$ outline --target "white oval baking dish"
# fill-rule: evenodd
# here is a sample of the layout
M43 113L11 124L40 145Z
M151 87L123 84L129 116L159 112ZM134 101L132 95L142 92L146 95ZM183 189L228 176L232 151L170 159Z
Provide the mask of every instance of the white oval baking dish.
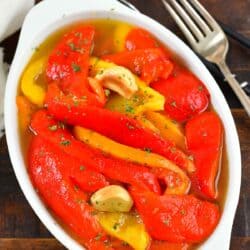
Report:
M192 51L178 38L170 31L152 19L144 15L131 10L114 0L76 0L72 1L64 0L46 0L35 6L30 12L25 19L22 29L18 45L8 78L5 96L5 124L8 147L11 160L17 179L26 198L37 215L52 234L68 249L79 250L85 248L64 231L64 230L56 221L46 208L35 191L29 178L26 167L19 140L17 114L16 102L15 101L19 79L24 68L30 59L35 48L40 44L52 33L62 27L69 24L80 20L91 19L101 19L106 18L122 20L144 28L154 34L157 38L174 52L197 77L204 82L211 94L211 99L213 106L223 122L225 130L226 149L228 154L229 173L228 190L224 208L222 212L222 216L219 224L214 232L207 241L202 244L201 249L206 250L216 249L225 250L229 249L232 225L239 197L241 178L241 159L239 141L235 125L229 108L223 95L214 79L202 63Z

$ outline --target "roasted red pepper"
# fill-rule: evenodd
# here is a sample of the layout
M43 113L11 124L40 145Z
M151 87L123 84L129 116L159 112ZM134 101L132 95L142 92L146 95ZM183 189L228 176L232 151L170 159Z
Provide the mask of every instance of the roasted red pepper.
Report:
M163 190L165 191L164 194L184 194L189 191L191 182L189 180L188 187L184 191L182 187L183 185L183 180L179 174L175 172L169 170L165 168L152 168L151 171L157 178L158 179L162 189ZM170 189L171 191L171 188L177 190L177 191L170 193L169 192ZM177 193L178 190L182 190L178 192ZM169 189L167 188L168 186L169 188Z
M186 250L190 249L190 246L188 244L184 243L172 243L164 241L158 241L154 240L151 245L149 249L150 250Z
M135 28L131 30L126 37L125 45L126 49L130 51L140 49L157 48L160 46L158 42L153 38L151 34L145 30L140 28Z
M29 150L29 169L30 175L35 187L50 208L56 213L58 217L86 242L90 242L94 238L101 234L105 235L99 224L97 218L92 214L93 210L86 201L86 195L80 190L75 189L73 185L70 183L68 175L66 174L68 165L65 166L65 157L64 153L40 136L37 136L32 139ZM66 164L68 164L67 160Z
M151 87L155 89L165 96L165 111L171 118L181 122L189 119L195 115L200 113L206 110L209 104L210 96L208 91L202 82L191 73L187 70L176 67L176 68L169 78L166 80L160 80L152 84Z
M54 156L61 160L61 164L57 166L64 176L67 176L69 181L77 187L84 191L89 192L94 192L110 184L103 175L99 173L88 168L82 164L81 160L71 156L62 150L62 147L67 147L69 141L64 138L62 132L61 137L62 137L60 143L56 144L55 145L55 141L47 139L45 133L39 133L39 137L42 137L50 143L51 148L54 147L54 152L55 152ZM47 128L50 129L58 125L53 125ZM47 133L48 136L51 136L51 134Z
M132 187L131 192L135 205L150 235L155 239L160 240L164 240L175 243L199 243L206 239L213 231L218 223L220 216L220 214L218 206L209 202L200 200L191 195L167 195L159 196L150 192L146 192L133 188Z
M150 49L142 49L131 51L127 51L114 54L108 55L103 56L103 59L125 67L129 69L134 73L141 77L143 81L149 84L150 83L159 79L167 79L172 71L173 69L173 65L166 55L161 49L157 48L152 48Z
M217 197L217 186L216 179L219 172L222 151L223 139L223 130L221 122L218 116L213 112L206 112L199 115L190 120L186 125L186 136L187 148L193 155L196 167L196 171L193 173L191 178L193 183L193 187L201 194L207 198L214 199Z
M129 51L141 49L158 48L160 48L164 53L167 58L169 58L171 57L171 53L160 43L156 40L156 38L152 36L149 32L141 28L133 28L127 35L125 41L125 49Z
M183 152L174 146L173 143L161 137L157 134L148 129L142 127L139 122L120 113L95 107L85 105L83 101L79 101L77 107L71 98L62 94L56 85L50 85L47 93L46 102L50 114L54 115L56 119L63 120L72 125L79 125L96 131L106 136L123 144L143 149L146 149L164 156L186 170L190 172L194 171L194 165Z
M56 82L65 93L69 93L79 97L83 97L89 104L99 106L103 106L105 100L100 104L100 98L92 92L88 82L89 58L93 44L93 41L95 33L95 28L91 26L81 26L65 34L56 46L50 55L47 62L46 72L47 78L49 82Z
M31 127L34 132L39 135L43 137L54 145L58 147L73 158L80 160L81 165L83 169L87 168L88 169L99 172L103 174L107 177L114 180L140 187L144 189L154 191L152 192L160 193L160 188L156 176L149 171L148 168L122 160L115 158L105 154L101 151L90 147L83 143L75 139L66 129L62 129L60 123L56 123L51 117L47 115L46 111L38 111L34 116L31 123ZM55 131L50 129L56 127ZM95 177L91 180L94 181Z
M68 164L67 166L71 166L69 176L73 183L82 190L89 192L93 192L98 190L108 185L109 183L103 175L97 172L87 169L83 166L82 166L80 161L76 161L79 163L77 165L73 164L74 160L73 159L69 157ZM76 167L71 167L73 166L78 166Z

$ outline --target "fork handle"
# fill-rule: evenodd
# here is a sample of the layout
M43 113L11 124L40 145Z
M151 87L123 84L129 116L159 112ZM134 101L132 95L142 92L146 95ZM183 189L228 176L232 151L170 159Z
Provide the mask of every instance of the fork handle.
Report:
M235 79L235 77L230 70L227 65L225 61L225 60L218 63L217 64L224 76L227 81L237 96L247 113L250 118L250 99L241 87L239 82Z

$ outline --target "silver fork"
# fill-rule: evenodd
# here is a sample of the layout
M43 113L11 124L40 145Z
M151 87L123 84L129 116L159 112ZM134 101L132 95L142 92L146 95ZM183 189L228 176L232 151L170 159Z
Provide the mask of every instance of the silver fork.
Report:
M161 0L166 8L186 37L193 49L202 56L209 61L215 63L219 67L225 78L241 102L247 113L250 117L250 99L247 95L242 89L240 83L236 80L234 75L231 72L226 63L226 57L229 47L228 39L218 24L213 18L200 3L196 0L178 0L180 1L172 0Z

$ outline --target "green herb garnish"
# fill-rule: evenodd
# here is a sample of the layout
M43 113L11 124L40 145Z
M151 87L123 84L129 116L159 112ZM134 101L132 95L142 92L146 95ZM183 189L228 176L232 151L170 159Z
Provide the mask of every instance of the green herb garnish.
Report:
M166 219L162 222L166 225L169 226L170 222L170 220L169 219Z
M185 215L186 213L187 212L183 209L180 211L181 215Z
M58 128L58 126L56 125L52 125L48 127L50 131L56 131Z
M151 153L153 151L149 148L144 148L144 151L148 152L146 153Z
M74 43L72 42L68 44L68 45L72 51L76 51L77 49Z
M68 140L64 140L59 143L64 146L68 146L72 143Z
M198 88L199 91L203 91L203 86L201 84Z
M128 105L126 105L125 110L125 112L130 113L134 113L135 112L133 107Z
M116 230L117 230L120 225L119 223L116 223L113 225L113 229Z
M80 167L80 171L86 170L85 169L85 167L81 165Z
M98 233L95 237L94 239L97 241L99 241L101 239L102 235L101 233Z
M81 71L81 67L77 64L76 63L72 63L72 65L71 65L74 72L80 72Z
M171 101L171 106L176 107L177 107L176 102L174 100L172 103Z

